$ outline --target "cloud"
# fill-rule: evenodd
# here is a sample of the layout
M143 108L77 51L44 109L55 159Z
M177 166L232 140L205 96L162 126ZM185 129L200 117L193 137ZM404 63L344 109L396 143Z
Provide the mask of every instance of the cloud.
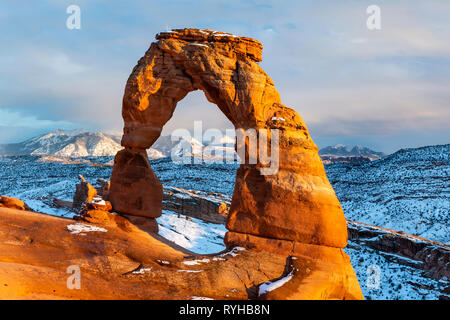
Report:
M49 127L56 123L103 130L121 129L121 101L126 81L135 64L148 48L156 33L167 28L188 27L209 28L252 37L262 41L264 47L262 67L273 79L285 104L294 107L301 115L314 133L314 139L328 141L330 134L344 140L359 136L363 130L366 141L396 135L404 140L392 139L397 147L413 142L404 132L430 132L428 144L432 144L438 134L448 133L449 112L450 48L450 21L445 13L450 11L450 3L446 1L413 2L402 0L391 1L379 0L382 18L382 30L369 32L366 27L366 8L370 3L358 1L337 2L333 1L239 1L235 0L205 1L77 1L81 8L82 30L69 30L65 29L66 7L73 2L51 0L38 4L17 2L8 5L0 4L0 26L14 25L14 28L1 28L0 41L8 44L8 50L0 50L0 113L5 122L15 118L16 113L33 120L26 121L31 128L33 121L41 125L49 120ZM181 102L165 131L180 127L189 128L195 120L205 120L209 126L226 127L231 124L199 94L193 93ZM386 142L386 148L393 146Z

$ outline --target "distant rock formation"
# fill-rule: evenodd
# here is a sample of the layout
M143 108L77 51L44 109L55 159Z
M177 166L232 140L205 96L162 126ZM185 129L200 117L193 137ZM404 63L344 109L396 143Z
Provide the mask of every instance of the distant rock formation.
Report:
M73 202L73 208L75 208L80 209L85 207L87 203L92 202L97 193L96 189L87 181L85 179L82 175L79 175L80 183L76 185L76 191L74 195Z
M207 193L200 191L187 190L175 187L164 186L163 189L164 192L163 197L162 208L188 216L200 219L207 222L222 224L226 222L229 212L229 201L228 197L222 194L214 193Z
M129 78L125 90L122 113L125 125L121 143L125 148L116 155L109 196L115 210L122 213L153 218L161 215L162 188L145 155L146 149L152 146L161 134L163 127L172 116L178 102L191 91L202 90L210 102L215 103L237 129L280 129L279 172L273 175L261 175L261 170L265 167L260 161L256 164L242 164L237 172L236 183L227 224L229 231L225 239L228 248L238 246L296 256L301 260L296 262L295 285L285 297L312 299L358 299L363 297L348 257L341 249L347 245L347 225L341 206L326 176L323 164L318 154L318 149L312 140L302 119L295 111L281 104L281 99L270 77L259 67L258 62L262 60L262 45L256 40L208 30L190 29L178 29L158 34L145 55L139 61ZM273 298L281 297L272 292Z

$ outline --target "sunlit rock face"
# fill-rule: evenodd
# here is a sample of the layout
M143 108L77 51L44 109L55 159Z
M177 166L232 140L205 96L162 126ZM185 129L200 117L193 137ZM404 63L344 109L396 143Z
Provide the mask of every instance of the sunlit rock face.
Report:
M111 181L110 199L115 210L122 213L155 218L161 215L162 187L144 155L146 149L152 146L161 134L163 127L172 116L177 104L191 91L202 90L209 101L217 106L234 125L237 130L262 129L268 132L268 146L273 140L272 128L279 131L279 149L276 172L267 176L260 173L269 166L258 158L256 164L242 163L237 172L236 183L227 224L229 232L225 240L228 246L240 246L265 249L268 245L276 247L294 243L314 245L310 248L330 247L334 249L332 256L326 253L317 255L319 265L321 257L330 260L339 255L347 256L341 249L347 245L347 226L341 206L326 176L323 164L318 154L318 149L312 140L302 119L294 110L283 105L273 82L258 64L262 59L262 44L256 40L215 31L194 29L177 29L172 31L159 33L149 49L134 68L127 82L123 99L122 115L125 123L122 144L126 149L117 154ZM348 259L341 259L339 263L348 267L335 271L349 279L359 287ZM284 253L288 254L290 249L286 249Z
M0 195L0 208L7 208L25 211L32 211L30 207L24 202L21 200L14 198Z

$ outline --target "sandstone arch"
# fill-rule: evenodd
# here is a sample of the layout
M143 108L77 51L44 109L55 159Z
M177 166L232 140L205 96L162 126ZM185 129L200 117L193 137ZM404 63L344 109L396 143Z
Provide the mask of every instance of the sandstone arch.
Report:
M129 78L125 90L122 113L125 124L122 145L127 148L117 155L111 183L111 200L116 210L126 213L158 218L160 212L161 185L151 169L144 151L154 143L159 136L165 123L171 118L177 103L191 91L202 90L209 101L217 105L237 128L276 128L281 130L279 173L273 176L263 176L259 174L261 164L251 165L242 164L238 171L230 215L227 226L229 230L238 233L340 248L345 247L347 239L346 222L340 205L326 177L323 165L317 153L318 149L312 140L302 119L295 111L281 104L281 100L272 80L257 64L261 61L262 45L256 40L207 30L181 29L158 34L145 55L139 61ZM285 121L271 120L281 118Z

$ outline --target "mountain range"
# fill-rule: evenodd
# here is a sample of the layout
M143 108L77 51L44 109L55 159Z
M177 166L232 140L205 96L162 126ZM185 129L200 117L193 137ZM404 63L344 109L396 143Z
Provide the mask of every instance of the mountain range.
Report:
M71 131L58 130L29 139L20 143L6 144L0 145L0 155L7 155L11 156L20 155L50 155L64 157L107 156L113 156L123 147L120 145L121 135L77 130ZM234 151L234 138L225 136L221 139L207 143L203 143L191 137L180 137L174 140L169 136L161 136L147 152L150 159L158 159L175 155L180 157L189 149L187 156L198 156L203 155L204 158L218 158L222 159L235 158L237 157ZM326 163L345 162L362 162L375 160L385 156L384 153L374 151L366 147L355 146L351 148L343 145L324 147L319 153Z
M366 147L356 146L350 147L340 144L334 146L330 146L320 149L319 154L322 158L326 158L326 157L330 158L349 157L357 157L366 158L370 161L377 160L387 155L385 153L381 152L374 151Z

